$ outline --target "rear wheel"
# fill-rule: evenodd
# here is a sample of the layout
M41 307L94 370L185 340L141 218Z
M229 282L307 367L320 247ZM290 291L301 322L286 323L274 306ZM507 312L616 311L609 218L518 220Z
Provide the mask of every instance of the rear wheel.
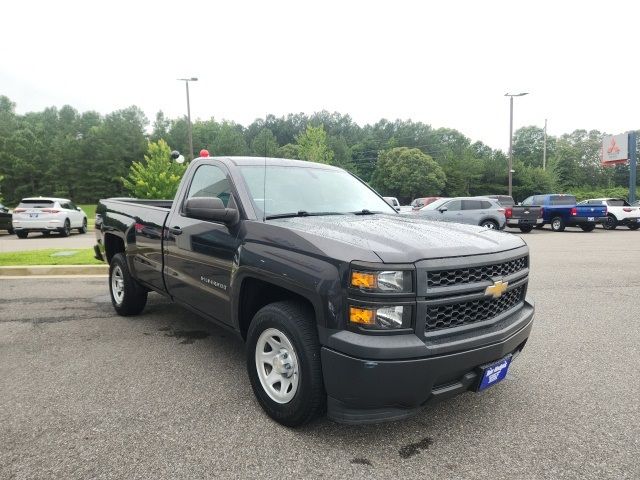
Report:
M84 217L82 227L78 228L79 233L83 234L87 233L87 219L85 218Z
M67 218L64 223L64 226L59 231L60 235L63 237L67 237L69 236L71 232L70 222Z
M489 229L495 229L495 230L499 229L498 223L492 220L485 220L480 223L480 226Z
M293 301L282 301L265 306L257 312L251 323L247 336L247 369L254 393L265 412L276 421L290 427L301 425L310 421L324 412L326 401L320 359L320 348L313 311L303 304Z
M551 226L552 230L556 232L560 232L564 231L565 227L565 223L563 219L560 217L554 217L551 222Z
M526 226L521 226L519 227L520 231L524 233L528 233L532 231L533 227L534 226L528 225Z
M24 231L20 231L16 232L17 237L21 239L26 239L28 236L28 232Z
M594 230L596 226L595 224L588 224L586 225L581 225L580 227L583 231L588 232L590 232Z
M112 303L114 308L119 315L126 316L137 315L143 310L146 304L148 292L131 276L126 262L126 258L124 254L118 253L111 259L109 274L109 284Z
M610 214L607 217L607 218L603 224L603 228L607 230L614 230L617 226L618 223L616 217Z
M15 233L13 229L12 228L8 228L7 231L9 235L13 235Z

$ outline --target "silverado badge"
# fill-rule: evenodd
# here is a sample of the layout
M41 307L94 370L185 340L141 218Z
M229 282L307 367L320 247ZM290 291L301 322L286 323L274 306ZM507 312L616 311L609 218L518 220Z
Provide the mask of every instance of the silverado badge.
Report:
M500 280L495 281L493 285L487 287L485 291L485 296L491 296L495 299L499 298L507 289L508 285L508 282L504 282Z

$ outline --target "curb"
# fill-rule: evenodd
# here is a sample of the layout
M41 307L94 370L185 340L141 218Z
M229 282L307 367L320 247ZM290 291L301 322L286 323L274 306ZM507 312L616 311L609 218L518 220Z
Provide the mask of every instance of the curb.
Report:
M0 277L7 276L25 276L48 275L108 275L108 265L45 265L43 266L8 266L0 267Z

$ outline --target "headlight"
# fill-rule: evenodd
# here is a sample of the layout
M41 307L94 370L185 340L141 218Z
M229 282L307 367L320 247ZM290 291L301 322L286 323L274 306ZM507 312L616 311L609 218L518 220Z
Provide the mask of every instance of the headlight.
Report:
M412 292L412 275L410 270L400 271L369 271L367 272L355 270L351 272L350 285L352 287L367 292L390 293Z
M376 329L388 329L411 328L411 306L386 306L382 307L358 306L350 306L349 315L350 322L359 326Z

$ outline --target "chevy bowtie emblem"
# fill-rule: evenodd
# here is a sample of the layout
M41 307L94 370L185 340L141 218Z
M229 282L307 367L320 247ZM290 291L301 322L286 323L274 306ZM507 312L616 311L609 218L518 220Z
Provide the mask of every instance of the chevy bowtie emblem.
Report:
M499 281L495 281L493 285L487 287L485 291L485 296L491 296L495 299L499 298L507 289L508 285L508 282L504 282L500 280Z

